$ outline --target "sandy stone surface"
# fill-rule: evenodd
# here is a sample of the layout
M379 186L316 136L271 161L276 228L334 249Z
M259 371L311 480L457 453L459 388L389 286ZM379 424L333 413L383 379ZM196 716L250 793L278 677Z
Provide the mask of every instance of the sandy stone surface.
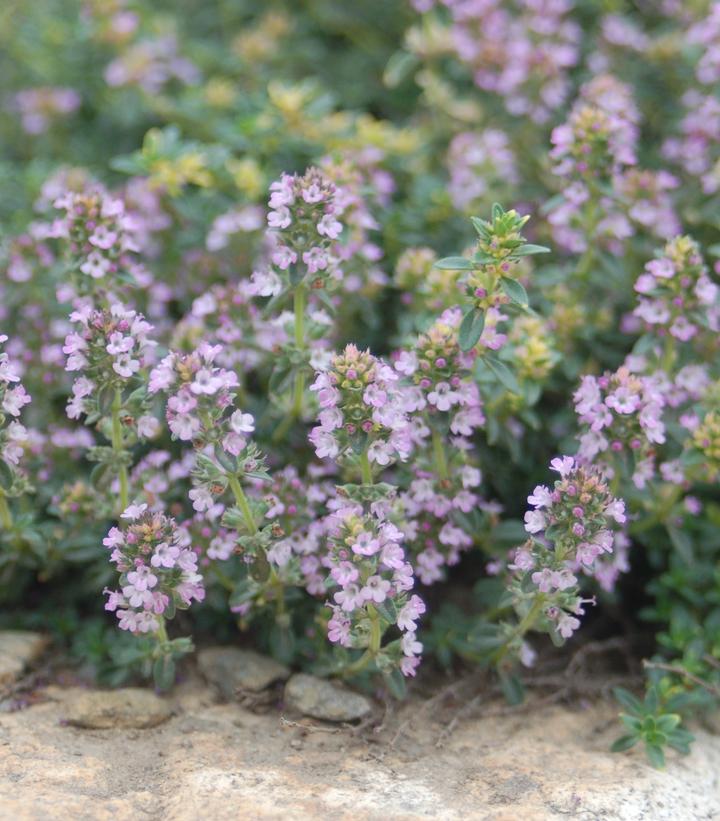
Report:
M612 755L606 750L617 733L614 706L601 703L579 710L542 706L521 715L470 718L461 722L440 748L435 745L449 716L446 710L426 710L417 721L418 703L404 706L399 713L388 716L380 733L367 724L355 728L334 726L291 715L279 704L259 715L236 704L218 704L214 691L198 679L184 683L167 701L173 716L153 729L79 729L61 721L85 690L52 686L40 693L47 700L22 711L0 713L0 818L16 821L88 821L154 819L173 821L260 819L323 819L354 821L433 819L499 821L641 821L720 819L720 738L701 730L691 758L671 757L666 773L652 770L639 753ZM373 717L379 724L382 710Z
M43 652L49 643L47 637L41 634L29 631L17 630L0 630L0 685L8 685L21 675L28 665L32 664Z

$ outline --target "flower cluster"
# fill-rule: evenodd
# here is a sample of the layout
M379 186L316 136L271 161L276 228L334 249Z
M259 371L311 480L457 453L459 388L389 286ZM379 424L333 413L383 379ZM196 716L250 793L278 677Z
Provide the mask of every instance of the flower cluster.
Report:
M611 76L600 76L584 88L580 100L574 107L567 122L553 129L551 139L553 146L550 156L555 161L554 172L564 178L574 178L584 182L607 179L614 173L636 163L637 123L639 116L627 87Z
M547 626L563 639L569 638L580 624L577 616L582 614L582 601L578 596L576 572L581 571L592 573L598 558L613 551L614 536L613 527L626 521L624 502L612 496L599 469L579 465L571 456L552 459L551 468L561 474L552 489L543 485L537 486L527 500L532 507L525 515L525 530L532 535L527 543L516 550L511 568L526 583L523 593L535 597L538 618L544 619Z
M696 242L688 236L678 236L669 242L659 257L647 263L644 271L635 282L635 289L640 295L634 315L642 320L647 328L661 335L669 334L680 342L687 342L706 329L715 339L720 328L720 287L711 281Z
M375 167L375 162L382 152L367 150L361 156L327 159L320 163L320 171L335 187L332 210L339 224L343 225L343 234L336 236L330 251L337 259L334 280L340 280L337 284L346 293L372 294L388 282L387 275L378 264L383 256L383 250L372 238L372 233L381 228L370 207L386 205L389 194L394 188L394 181L388 173Z
M83 306L70 315L71 321L78 323L80 327L67 335L62 351L67 355L66 371L83 373L73 382L72 395L67 407L68 416L74 419L89 412L89 403L96 402L98 389L107 387L118 388L124 386L152 363L155 341L149 338L152 328L142 315L115 302L109 309L95 310L89 306ZM140 422L140 435L152 435L156 430L155 422L149 418Z
M568 72L578 62L580 30L568 17L572 4L569 0L513 0L512 4L500 0L442 0L449 8L453 23L452 38L458 57L471 68L476 85L482 89L500 95L507 110L513 115L530 117L534 122L546 122L552 111L563 105L570 87Z
M491 191L495 193L516 182L518 178L515 157L506 133L495 128L489 128L478 133L472 132L464 132L456 135L450 143L447 160L447 164L450 174L449 193L454 206L461 211L476 210Z
M324 535L322 515L328 500L333 494L333 486L322 477L322 469L315 465L311 465L306 476L301 476L295 465L288 465L272 474L271 482L254 480L249 490L249 498L257 498L264 503L264 520L277 523L283 534L273 544L267 554L268 561L276 567L281 578L294 581L301 578L306 589L313 595L324 595L326 590L320 555L320 540Z
M550 155L554 162L553 172L564 181L563 195L551 210L548 218L557 242L572 253L586 251L586 235L596 233L614 248L634 233L631 221L623 205L621 189L631 190L634 183L632 178L625 179L625 174L636 165L639 116L630 88L611 75L600 75L583 87L567 121L553 130L551 137L553 146ZM647 214L639 210L640 222L646 221ZM628 207L632 208L633 202L628 200Z
M431 419L446 414L450 432L456 436L467 437L484 424L485 419L482 410L482 400L476 383L472 377L472 370L476 357L476 351L462 352L458 340L458 330L462 316L459 307L445 310L427 332L419 336L414 349L401 352L395 362L395 369L409 379L415 387L413 394L415 412L426 410ZM493 324L487 322L479 343L489 348L499 347L505 337L497 333Z
M429 585L445 578L445 568L458 564L462 553L473 546L475 539L452 517L457 511L466 514L481 507L482 501L476 491L482 480L481 472L476 468L467 464L453 471L448 478L438 481L435 471L419 470L406 491L400 494L399 499L403 515L403 530L408 548L411 553L416 575L424 585Z
M120 574L120 590L105 590L107 597L106 609L116 613L119 628L135 633L159 632L163 619L172 618L176 609L186 609L195 601L203 601L205 594L202 576L198 573L197 556L191 546L188 534L176 524L175 520L159 512L148 511L146 504L132 504L121 514L122 528L112 527L102 543L111 551L110 558Z
M698 81L704 85L716 85L720 77L720 3L711 3L707 16L691 27L688 33L688 42L702 46L703 52L696 66L696 74Z
M652 477L656 446L665 442L666 433L663 415L666 399L662 387L652 378L632 373L626 365L612 373L607 373L600 377L585 375L574 395L576 413L585 429L580 438L579 457L591 463L600 453L633 455L636 466L634 481L638 487L643 487L646 479Z
M392 367L367 351L361 351L351 343L341 354L334 355L328 370L318 372L310 390L316 392L320 406L319 425L313 428L309 437L319 458L342 458L351 451L366 452L369 461L383 467L398 459L402 461L408 458L413 446L411 428L407 413L414 408L414 400L399 384L399 376Z
M653 171L635 168L628 168L615 180L615 189L621 201L626 204L627 219L645 231L661 239L668 240L680 232L681 226L671 193L679 187L679 179L665 170ZM628 232L632 229L623 229L619 217L614 216L616 234Z
M112 87L137 86L148 94L156 94L174 79L186 84L193 84L199 81L200 76L197 68L192 62L178 54L178 44L175 37L169 36L143 40L129 47L118 57L109 63L104 74L106 83Z
M703 467L707 469L706 478L710 481L716 481L720 475L720 413L715 410L710 410L694 430L692 434L692 444L695 450L701 453L703 458Z
M111 197L99 189L80 193L68 191L54 201L54 207L66 212L53 222L50 235L65 240L71 259L73 271L77 271L91 279L98 280L123 272L132 272L136 264L131 254L140 250L133 236L134 222L126 212L123 200Z
M385 665L398 665L405 676L414 676L423 647L416 637L416 621L425 610L425 603L415 594L409 596L414 584L412 566L407 562L401 543L404 535L390 522L370 513L363 514L361 506L349 506L340 509L329 516L326 523L328 538L327 562L331 584L340 588L333 595L332 616L328 624L328 636L331 641L346 647L368 647L380 669ZM382 633L393 624L403 633L401 639L381 648Z
M7 353L0 350L0 457L5 464L17 467L23 454L24 446L28 439L28 430L18 421L23 407L30 402L31 398L20 381L20 376L10 361ZM0 495L11 490L13 482L13 473L8 477L4 477L0 484ZM9 339L5 334L0 334L0 347Z
M167 419L170 430L174 437L183 441L192 441L205 444L222 436L222 447L227 453L238 456L246 446L248 434L254 430L254 421L250 415L236 410L229 419L229 430L225 431L217 424L232 404L238 382L236 374L215 365L215 360L221 351L221 346L201 343L195 351L185 355L171 352L154 368L150 375L148 390L152 394L162 391L170 394L167 404Z
M268 224L275 246L271 252L272 265L284 273L296 265L302 265L313 287L322 287L325 279L333 273L336 261L332 254L333 245L343 231L343 225L338 219L335 201L336 187L318 168L310 168L302 176L285 174L270 186L271 194L269 202ZM257 293L262 296L269 296L282 291L282 282L279 274L271 268L266 271L256 271L253 275Z
M692 88L683 95L682 102L686 113L679 123L678 132L667 138L663 144L663 154L666 159L679 165L687 174L699 179L703 190L707 194L716 193L720 188L720 153L718 149L720 142L720 101L716 96L705 94Z
M25 89L17 93L15 101L21 116L22 127L27 134L36 135L44 133L56 119L74 112L80 107L81 97L75 89L66 87L37 87Z
M246 279L235 283L212 286L193 301L189 311L175 326L171 338L171 348L178 350L194 349L200 341L212 346L222 346L214 360L219 366L236 372L239 382L250 371L268 363L272 355L287 342L288 336L283 323L274 318L266 319L254 300L252 283ZM250 346L245 343L252 337L258 344Z

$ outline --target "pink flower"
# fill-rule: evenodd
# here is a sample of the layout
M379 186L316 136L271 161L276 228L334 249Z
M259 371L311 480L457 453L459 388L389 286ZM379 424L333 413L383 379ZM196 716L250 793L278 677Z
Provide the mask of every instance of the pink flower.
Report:
M121 518L132 521L140 518L147 509L148 505L144 503L140 504L130 504L120 515Z
M426 606L422 599L418 596L413 594L408 601L399 612L397 620L397 626L404 631L415 631L415 623L419 616L426 612Z
M544 530L546 526L545 516L537 510L526 511L524 519L526 531L532 534L540 532Z
M378 575L369 577L361 591L361 595L365 601L371 601L377 604L382 603L386 599L391 587L391 583Z

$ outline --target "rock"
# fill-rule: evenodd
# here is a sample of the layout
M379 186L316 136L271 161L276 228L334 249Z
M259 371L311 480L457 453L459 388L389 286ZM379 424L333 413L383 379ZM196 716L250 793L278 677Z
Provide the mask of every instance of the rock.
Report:
M236 821L240 819L311 821L519 821L693 821L717 819L720 802L720 738L699 727L692 727L696 740L689 758L669 752L666 770L657 772L646 763L642 749L614 755L608 749L619 733L616 704L602 701L571 707L538 703L511 714L504 703L490 702L462 719L439 747L439 736L467 702L446 698L427 710L427 691L393 707L384 729L359 732L341 726L291 729L280 721L277 711L262 715L244 712L237 704L217 704L208 684L189 678L172 693L182 717L147 731L72 732L58 721L79 690L48 686L45 700L25 709L0 715L0 818L22 821L129 821L159 817L165 821Z
M285 687L285 701L288 706L310 717L330 721L338 722L358 720L369 714L372 709L371 703L367 698L340 685L306 674L297 674L292 676Z
M207 680L218 688L226 700L234 700L239 692L259 693L275 682L288 679L290 672L288 668L272 659L250 650L233 647L212 647L200 651L197 657L199 669Z
M154 728L169 719L172 713L171 705L149 690L138 688L125 688L112 691L80 691L66 702L63 719L68 725L89 729L111 729L115 728L136 729Z
M0 634L0 685L7 685L19 677L28 666L38 659L50 643L48 637L35 632L18 630L2 630Z

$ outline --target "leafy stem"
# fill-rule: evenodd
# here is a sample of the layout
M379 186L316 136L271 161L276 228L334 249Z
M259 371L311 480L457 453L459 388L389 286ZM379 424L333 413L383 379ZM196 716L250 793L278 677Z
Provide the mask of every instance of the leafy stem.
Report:
M494 655L494 661L498 664L502 661L516 641L524 636L534 625L541 613L545 603L545 595L541 593L537 594L531 607L505 642Z
M2 526L3 530L9 531L13 529L13 517L5 495L1 490L0 493L0 523Z
M237 477L232 474L228 474L228 481L233 493L236 502L243 516L248 531L253 535L259 531L247 498Z
M121 421L120 417L122 406L122 393L120 388L116 388L111 410L112 420L111 440L112 448L116 456L120 459L124 451ZM120 508L123 512L129 505L129 490L127 465L119 461L118 474L120 489Z
M442 436L438 430L432 429L432 435L433 457L434 463L438 478L443 481L448 480L449 474L444 442Z

